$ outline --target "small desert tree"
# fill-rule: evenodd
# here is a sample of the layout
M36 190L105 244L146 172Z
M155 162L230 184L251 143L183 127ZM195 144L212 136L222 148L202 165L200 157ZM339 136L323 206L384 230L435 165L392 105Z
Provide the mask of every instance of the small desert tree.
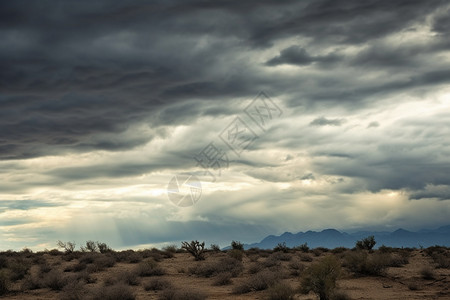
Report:
M81 250L84 252L96 252L97 250L97 245L94 241L88 240L90 241L86 241L86 245L84 248L82 245Z
M59 248L63 248L66 253L72 253L74 250L76 245L75 242L63 242L59 240L58 239L57 245Z
M204 245L205 247L205 242L203 242L201 243L196 240L194 241L189 242L191 243L186 242L182 242L182 244L181 248L185 250L194 256L195 260L204 260L205 258L204 254L205 250Z
M237 241L232 240L234 241L231 242L231 246L233 250L242 250L240 251L244 250L244 246L241 242Z
M105 243L97 242L96 243L97 247L101 254L102 253L106 253L114 251Z
M336 287L336 282L341 270L341 266L338 260L334 256L330 255L331 256L327 256L320 261L311 265L305 272L302 278L302 292L307 293L311 291L318 295L320 300L329 300L333 294Z
M373 235L363 239L356 242L356 248L360 250L368 250L370 251L375 246L376 242Z

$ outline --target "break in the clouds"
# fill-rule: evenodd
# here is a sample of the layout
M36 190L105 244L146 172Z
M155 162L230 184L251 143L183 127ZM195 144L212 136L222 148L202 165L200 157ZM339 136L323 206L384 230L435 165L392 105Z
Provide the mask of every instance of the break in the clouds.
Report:
M450 6L444 1L171 1L105 1L87 2L67 1L3 1L0 5L0 229L3 248L53 248L57 239L77 240L98 239L122 248L199 238L224 245L232 239L254 242L268 234L332 227L341 229L356 228L437 227L446 223L450 214L450 149L448 141L450 134ZM172 205L167 196L167 184L175 174L203 174L194 156L212 142L225 152L229 160L228 168L221 170L216 182L202 182L202 197L194 207L182 208ZM243 111L261 91L266 92L283 113L266 127L257 127ZM237 156L219 136L237 117L242 118L258 138Z

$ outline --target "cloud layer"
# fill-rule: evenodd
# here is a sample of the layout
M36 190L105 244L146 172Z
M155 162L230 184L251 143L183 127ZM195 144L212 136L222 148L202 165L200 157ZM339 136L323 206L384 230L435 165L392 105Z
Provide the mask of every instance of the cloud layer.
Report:
M234 238L254 242L268 234L309 229L372 227L437 227L446 223L450 214L450 147L448 141L450 134L450 6L444 1L244 1L157 1L145 4L140 1L55 2L51 1L30 2L21 0L0 2L0 232L4 247L54 247L56 239L104 239L116 247L133 247L197 238L223 244ZM202 180L202 198L195 206L183 209L175 206L167 199L166 185L175 174L196 173ZM230 164L211 182L193 158L212 142L225 152ZM263 128L244 111L260 91L265 91L283 112ZM238 155L218 136L231 128L237 116L252 130L256 139ZM260 105L258 112L266 114L270 111Z

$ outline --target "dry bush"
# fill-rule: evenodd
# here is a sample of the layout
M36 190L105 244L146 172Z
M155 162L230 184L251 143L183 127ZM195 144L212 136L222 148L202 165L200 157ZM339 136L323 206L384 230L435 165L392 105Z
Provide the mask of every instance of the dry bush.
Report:
M290 274L292 276L297 276L301 275L305 268L305 267L302 263L297 261L294 261L289 264Z
M291 254L282 252L276 252L269 256L269 258L281 261L291 261L291 260L293 256Z
M365 238L356 242L356 248L360 250L368 250L370 251L375 246L376 242L373 235Z
M309 248L307 244L308 243L303 243L305 244L302 244L293 248L296 250L298 250L305 253L309 252L310 249Z
M386 253L381 253L369 254L365 251L357 251L346 254L344 258L344 266L354 273L361 275L372 275L377 276L384 275L386 269L391 263L392 259L390 254Z
M8 293L10 288L10 276L9 272L5 269L1 269L0 272L0 295L4 295Z
M203 300L207 298L204 294L198 291L195 291L183 289L166 289L161 292L161 293L159 297L160 300Z
M331 253L336 254L340 254L345 252L349 250L348 248L342 247L337 247L335 248L330 250Z
M76 244L75 242L66 242L58 241L57 244L58 247L64 249L65 253L70 253L74 252L74 251Z
M236 250L240 250L242 251L244 250L244 246L241 242L237 241L234 241L234 239L231 243L231 245L232 249Z
M423 279L427 280L431 280L435 279L435 275L432 269L428 267L425 267L421 269L420 274Z
M165 246L163 249L165 252L176 253L178 249L179 248L175 245L167 245L169 246Z
M275 273L267 271L263 271L249 278L243 282L237 285L233 289L233 293L238 294L242 294L247 293L253 291L259 291L264 290L273 285L279 281L279 277Z
M313 261L313 257L312 259L311 255L305 253L301 253L300 256L299 255L301 261L306 262L311 262Z
M284 242L282 243L278 243L277 246L274 247L273 251L275 252L279 252L288 253L290 250L290 248L286 246L286 243Z
M82 300L86 299L86 296L87 292L84 285L81 282L77 281L71 281L63 288L59 299L62 300Z
M81 281L88 284L96 283L97 282L97 278L92 276L87 270L85 270L76 274L76 279L79 281Z
M322 248L314 248L316 249L312 249L311 251L314 255L314 256L318 257L321 256L323 252L324 252Z
M120 283L112 286L106 286L100 287L95 290L93 290L92 297L93 300L134 300L136 297L132 289L128 286L122 283Z
M172 287L172 284L167 279L156 277L157 278L152 278L147 282L144 285L144 289L147 291L151 291L149 290L155 291L160 290L164 290Z
M227 252L228 256L232 258L237 260L242 261L244 255L244 251L242 250L233 249L228 251Z
M419 288L418 284L414 282L411 282L407 284L408 289L414 291L419 290Z
M213 283L213 285L218 286L228 285L232 283L231 278L233 277L231 272L225 272L217 275Z
M140 277L156 276L160 276L165 274L165 271L159 266L157 262L152 259L147 259L147 260L140 262L137 266L136 271L137 275L142 276Z
M69 282L71 278L70 278L62 272L58 270L53 270L46 274L43 278L43 286L47 287L53 290L58 291L62 290Z
M318 262L311 265L304 273L301 282L301 291L306 294L311 291L318 295L320 300L329 300L334 291L336 286L336 282L340 274L341 268L339 261L335 257L330 255L325 257Z
M226 257L216 262L199 263L195 266L189 268L189 273L192 274L203 277L209 277L214 276L221 273L230 272L234 278L237 276L243 271L243 266L242 262L235 259L228 257Z
M29 260L22 258L18 257L18 258L8 260L7 266L10 271L10 278L12 281L16 281L24 278L31 266L31 262Z
M447 254L443 253L437 253L432 255L432 258L436 264L436 268L446 268L446 269L450 268L450 258L445 255Z
M261 264L255 263L251 264L248 268L248 272L251 274L255 274L261 271L262 271L263 268Z
M293 300L295 295L295 291L289 284L283 283L282 284L281 282L274 285L269 288L267 293L268 293L267 299L270 300Z
M401 252L398 254L392 254L390 258L389 266L392 267L401 267L409 263L409 253L407 252Z
M7 268L8 260L6 256L2 255L0 255L0 269Z
M220 246L216 244L211 244L210 246L210 250L214 252L221 252Z
M122 272L121 272L117 275L116 280L119 282L126 283L124 284L135 286L139 285L140 281L138 276L137 276L136 272L124 271Z

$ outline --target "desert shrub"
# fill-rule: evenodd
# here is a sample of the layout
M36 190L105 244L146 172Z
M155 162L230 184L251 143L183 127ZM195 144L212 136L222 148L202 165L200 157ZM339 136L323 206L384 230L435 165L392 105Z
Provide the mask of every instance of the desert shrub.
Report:
M427 255L431 256L436 253L438 254L442 254L446 253L448 249L447 247L435 245L436 246L431 246L424 250Z
M248 268L248 272L251 274L255 274L259 272L263 269L262 265L257 263L255 263L251 264Z
M45 275L43 279L43 286L47 287L53 290L58 291L62 290L69 282L69 278L66 276L60 271L56 270L52 270L52 271Z
M153 249L147 249L137 252L141 254L144 259L147 258L151 258L156 261L158 262L162 261L165 256L167 256L167 252L162 251L156 248L151 248ZM171 252L169 255L173 256L173 254Z
M370 255L364 251L355 251L347 254L344 258L344 266L354 273L361 275L374 275L376 276L383 275L386 269L391 263L391 255L384 253L377 253Z
M267 299L270 300L290 300L294 299L295 294L295 290L288 284L279 282L281 283L279 283L275 284L269 288L267 292L268 294Z
M234 249L227 251L228 256L232 258L237 260L242 261L244 253L244 251L235 249Z
M97 278L92 276L87 270L85 270L81 272L76 274L76 280L83 282L87 284L97 283Z
M432 253L432 258L436 264L436 268L450 268L450 258L445 255L446 254L440 253L434 253L433 255Z
M322 255L323 251L321 248L315 248L310 251L314 254L314 256L318 257Z
M166 289L161 292L161 293L159 297L160 300L188 300L186 299L193 300L203 300L207 298L202 292L190 290L180 289Z
M232 249L237 250L242 250L242 251L244 250L244 246L241 242L237 241L234 241L234 239L231 243L231 245Z
M205 242L203 242L201 243L196 240L197 241L191 241L190 243L186 242L182 242L182 248L194 256L195 260L203 260L205 259L205 255L204 254L205 250L204 245L205 247Z
M132 264L141 262L143 259L143 258L142 254L134 252L130 253L129 254L124 260Z
M8 261L7 257L6 257L2 255L0 255L0 269L5 268L7 268Z
M346 252L348 249L344 247L337 247L333 249L332 248L331 253L336 254L340 254Z
M339 261L333 256L325 256L322 260L318 262L313 264L305 271L301 281L301 289L303 293L307 293L311 291L318 295L320 300L329 300L334 291L336 286L336 282L340 274L341 267Z
M33 290L41 288L43 285L42 280L43 279L38 276L41 274L27 274L22 281L21 290L22 291Z
M300 253L300 257L299 255L301 261L308 262L312 262L313 260L313 259L309 254L303 253L301 255Z
M139 278L136 273L137 272L124 271L120 273L119 273L116 278L118 282L121 282L126 284L135 286L139 285Z
M425 267L421 269L420 274L423 279L427 280L431 280L435 279L435 276L433 271L428 267Z
M75 242L63 242L59 240L57 243L57 246L64 249L65 253L70 253L74 252L74 251L76 244Z
M10 271L10 278L12 281L16 281L24 278L31 266L31 264L28 260L20 258L16 258L14 259L10 259L8 262L8 268Z
M210 250L214 252L220 252L221 250L219 246L220 245L215 244L211 244L210 246Z
M292 255L288 253L282 252L274 252L274 253L270 255L268 259L272 259L280 261L290 261L292 259Z
M305 268L305 266L301 263L297 261L292 261L294 262L289 263L290 275L294 276L298 276L301 275Z
M114 266L116 262L115 258L112 256L107 255L105 256L101 256L95 259L94 264L100 270L102 270L106 268L110 268Z
M117 285L109 286L104 286L99 288L93 292L92 299L95 300L133 300L136 298L131 288L128 286L124 284L115 284Z
M62 252L56 249L50 249L52 250L48 250L47 253L52 256L57 256L62 255Z
M78 259L80 263L88 264L92 264L98 257L99 259L99 254L93 253L86 253L81 256L80 255L79 259Z
M71 271L74 272L79 272L85 270L87 266L87 264L83 262L80 262L76 264L71 267Z
M233 277L238 276L243 270L243 266L242 262L232 258L226 257L217 262L204 263L200 263L188 269L189 273L199 276L204 277L209 277L214 276L218 274L227 272L231 273Z
M294 248L296 250L298 250L305 253L309 252L310 249L309 248L307 244L308 243L303 243L305 244L302 244Z
M83 256L83 253L81 252L67 252L69 253L64 253L64 255L62 257L63 260L68 262L74 260L74 259L78 259Z
M290 251L289 247L287 247L285 242L281 243L278 243L277 246L274 247L273 251L276 252L281 252L286 253Z
M281 264L280 260L277 259L272 256L274 255L271 255L262 262L262 265L266 268L271 268L280 266Z
M176 253L178 248L177 247L176 245L167 245L169 246L165 246L163 249L164 251L172 253Z
M71 281L63 288L59 298L61 300L82 300L86 299L86 291L84 286L81 282L77 281Z
M373 250L371 249L375 246L376 242L373 235L365 238L356 242L356 248L362 250Z
M144 285L144 289L147 291L151 291L149 290L155 291L160 290L164 290L171 287L172 286L170 282L167 280L163 278L155 277L157 278L152 278L147 282Z
M165 274L164 270L159 266L157 262L151 259L146 260L139 263L136 269L136 273L140 276L142 277L155 276L160 276Z
M266 271L263 271L251 277L237 285L233 289L233 293L238 294L242 294L247 293L253 291L259 291L264 290L271 286L279 281L279 279L275 273Z
M0 295L4 295L8 293L10 288L10 276L8 270L5 269L1 269L0 272Z
M114 252L113 251L106 243L98 242L97 240L96 244L98 251L103 254L108 253Z
M379 252L384 253L390 253L394 252L395 249L394 248L383 245L379 247L378 250Z
M391 255L389 265L391 267L401 267L409 263L408 253L406 252L402 252L399 254L395 254Z
M38 264L39 270L41 273L47 273L51 271L52 269L52 268L48 262L48 261L44 259L43 261L42 261Z
M231 284L232 273L228 272L224 272L217 275L213 283L213 285L217 286L221 286Z
M86 241L85 246L82 246L80 247L82 252L96 252L98 250L97 245L94 241L90 240L88 241Z

